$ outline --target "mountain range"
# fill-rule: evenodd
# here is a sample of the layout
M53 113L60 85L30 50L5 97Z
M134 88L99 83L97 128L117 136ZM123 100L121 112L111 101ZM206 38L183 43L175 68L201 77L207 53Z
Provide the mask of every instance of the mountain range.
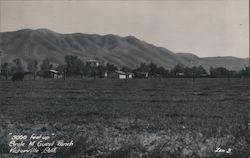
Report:
M133 68L137 67L142 63L148 63L152 62L167 69L173 68L176 64L181 64L185 66L197 66L201 65L208 70L211 67L225 67L231 70L239 70L248 65L248 59L246 59L228 56L220 57L199 57L191 53L175 53L165 48L156 46L139 39L133 36L122 37L117 35L107 34L109 35L86 34L80 33L62 34L46 29L39 29L35 30L27 29L10 32L0 32L0 49L2 53L2 62L10 62L16 58L20 58L25 65L30 61L35 59L40 63L46 58L50 59L53 64L63 63L65 55L70 55L77 56L84 61L91 60L95 60L112 63L118 66L127 66Z

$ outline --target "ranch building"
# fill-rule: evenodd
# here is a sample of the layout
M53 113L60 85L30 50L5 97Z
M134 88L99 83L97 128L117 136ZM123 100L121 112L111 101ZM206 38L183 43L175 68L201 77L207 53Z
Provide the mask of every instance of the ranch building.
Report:
M131 72L127 72L127 73L122 71L116 70L117 71L109 72L105 72L105 77L109 78L120 79L127 79L125 78L129 79L133 78L133 74Z
M200 74L200 77L205 77L203 78L208 77L209 77L209 75L204 73L205 74Z
M53 70L46 70L48 71L44 71L43 76L46 78L50 78L57 79L62 78L62 76L59 71Z
M175 74L177 75L175 76L180 77L184 77L186 75L182 72L179 72Z
M100 63L96 60L89 60L85 63L88 65L92 67L96 67L100 66Z

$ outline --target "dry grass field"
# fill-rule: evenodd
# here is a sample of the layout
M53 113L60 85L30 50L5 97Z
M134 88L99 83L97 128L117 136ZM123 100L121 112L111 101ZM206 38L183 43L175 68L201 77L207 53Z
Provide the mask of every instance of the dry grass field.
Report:
M0 81L0 157L11 158L41 157L52 158L154 158L190 158L200 157L204 158L219 157L246 158L248 147L247 142L248 106L250 94L250 88L247 79L231 79L230 83L225 79L211 79L207 78L197 79L193 89L192 79L178 78L180 79L135 79L126 81L122 80L59 80L48 80L28 81L13 83L9 81ZM29 135L33 133L49 135L54 132L56 139L73 140L74 145L70 147L60 147L56 153L50 154L10 154L8 144L10 140L9 133ZM232 152L214 152L219 148Z

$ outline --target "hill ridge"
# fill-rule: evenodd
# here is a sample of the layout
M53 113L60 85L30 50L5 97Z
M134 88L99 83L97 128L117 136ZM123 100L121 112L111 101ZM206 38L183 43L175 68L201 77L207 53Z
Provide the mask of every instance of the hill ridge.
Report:
M248 60L234 57L199 57L191 53L175 53L163 47L157 46L137 38L131 35L123 37L118 35L111 34L103 35L79 33L68 33L64 34L53 31L46 28L40 28L38 29L25 29L8 32L0 32L0 49L5 53L2 57L2 62L9 62L16 58L20 58L23 62L25 64L34 59L38 61L39 63L46 58L48 58L55 64L64 63L64 55L75 55L85 61L90 59L94 59L112 63L118 66L127 66L133 68L137 67L139 64L152 62L167 69L173 68L175 65L180 64L187 66L197 66L202 65L207 69L212 66L222 66L227 65L228 68L234 70L239 70L248 64Z

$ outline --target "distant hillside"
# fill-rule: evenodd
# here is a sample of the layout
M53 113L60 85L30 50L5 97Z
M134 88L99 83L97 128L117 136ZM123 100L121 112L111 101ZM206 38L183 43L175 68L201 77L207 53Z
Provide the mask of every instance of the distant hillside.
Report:
M201 65L205 68L208 69L211 67L224 67L231 70L239 70L247 66L248 66L248 60L246 57L245 59L241 58L234 57L230 56L216 57L206 57L200 58L197 56L193 54L189 53L177 53L178 56L180 56L186 60L189 61L190 65L194 65L192 64L193 62L195 66Z
M85 61L90 59L94 59L115 64L115 65L120 66L137 67L141 62L147 63L152 62L169 69L173 67L177 64L182 64L186 66L195 66L202 65L206 68L213 66L225 66L230 69L238 70L247 65L247 59L243 59L232 57L219 57L201 58L189 53L175 53L165 48L155 46L132 36L122 37L115 35L104 35L104 36L93 34L84 34L80 33L66 34L60 34L47 29L39 29L37 30L26 29L12 32L4 32L0 33L0 48L4 53L2 61L11 61L15 58L20 58L25 64L34 58L40 62L44 59L49 58L54 64L63 63L65 55L74 55L79 57Z

